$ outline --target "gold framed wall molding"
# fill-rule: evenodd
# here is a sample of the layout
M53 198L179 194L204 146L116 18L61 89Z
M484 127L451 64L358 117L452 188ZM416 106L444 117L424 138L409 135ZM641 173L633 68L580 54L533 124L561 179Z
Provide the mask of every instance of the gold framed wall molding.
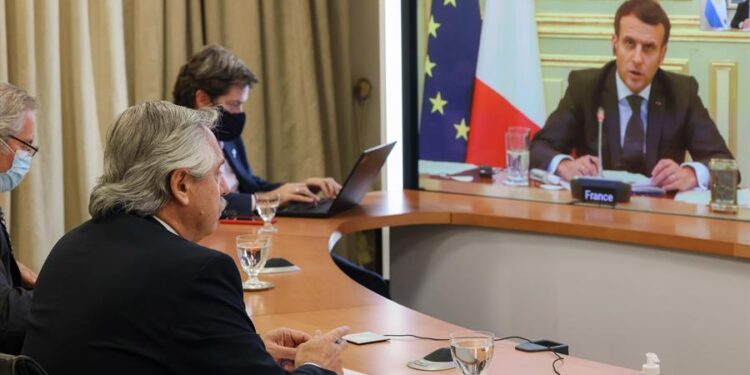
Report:
M710 63L710 76L709 113L714 120L720 132L724 136L731 151L735 157L739 157L737 147L738 135L737 106L738 100L737 73L738 69L737 62L733 61L715 61Z
M600 68L609 61L613 60L613 56L597 55L579 55L541 54L540 57L542 67L557 67L578 69L593 68ZM665 70L685 74L689 74L689 60L682 58L666 58L661 66Z
M536 18L539 38L568 39L579 39L610 40L613 33L614 16L607 14L575 13L537 13ZM698 16L683 16L670 16L672 28L669 41L692 42L750 43L750 38L747 33L730 31L724 32L700 31L700 20Z

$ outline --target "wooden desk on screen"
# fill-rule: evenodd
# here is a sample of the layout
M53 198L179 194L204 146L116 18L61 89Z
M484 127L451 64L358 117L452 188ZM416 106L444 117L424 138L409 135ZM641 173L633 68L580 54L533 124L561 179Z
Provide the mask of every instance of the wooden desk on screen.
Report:
M331 260L328 251L340 234L391 226L437 224L487 227L597 239L740 257L750 257L750 223L685 216L669 216L649 213L516 200L499 200L495 198L408 190L397 192L370 192L361 205L330 219L302 219L280 218L272 249L272 256L287 258L302 268L301 272L262 276L276 284L273 290L244 294L247 309L260 333L280 325L310 331L317 329L325 330L344 324L351 326L353 332L372 331L388 334L410 334L441 337L461 328L409 309L366 290L341 273ZM410 339L394 339L389 342L359 346L351 345L344 358L345 367L371 374L422 373L406 368L405 363L448 343ZM524 353L513 350L513 343L499 342L491 370L491 374L539 374L552 373L551 366L554 356L550 353ZM634 371L571 357L558 366L562 374L638 374ZM249 229L240 225L222 225L215 234L203 241L204 245L230 254L237 261L233 238ZM710 230L692 230L699 227Z

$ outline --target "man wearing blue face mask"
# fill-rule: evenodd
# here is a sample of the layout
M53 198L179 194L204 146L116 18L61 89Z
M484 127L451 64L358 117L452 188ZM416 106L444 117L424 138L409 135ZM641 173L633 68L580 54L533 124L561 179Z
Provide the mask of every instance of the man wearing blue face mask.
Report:
M0 192L8 192L18 186L30 167L32 158L38 150L37 146L32 145L36 123L34 111L39 107L37 99L20 89L10 84L0 82ZM2 212L0 209L0 352L15 354L19 353L23 342L32 296L31 288L35 287L37 275L14 258L9 237Z
M255 76L240 59L224 48L217 45L209 45L193 56L181 69L176 81L173 92L175 104L195 109L210 107L218 107L221 112L221 120L214 131L223 151L226 162L222 167L221 172L227 183L230 193L225 197L228 203L225 211L244 216L252 214L253 210L252 194L258 192L274 192L279 194L281 205L292 201L303 202L314 202L320 199L313 191L320 192L327 198L335 197L342 187L333 178L309 178L303 182L291 183L273 183L254 175L248 161L244 143L241 136L246 120L243 105L247 101L250 88L258 82Z

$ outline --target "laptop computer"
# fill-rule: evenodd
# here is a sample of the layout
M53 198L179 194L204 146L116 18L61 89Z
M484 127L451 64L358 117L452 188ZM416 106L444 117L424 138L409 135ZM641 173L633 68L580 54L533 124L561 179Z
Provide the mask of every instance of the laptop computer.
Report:
M344 183L340 192L334 199L324 199L316 203L291 202L278 209L277 216L296 217L329 217L357 205L368 191L373 181L380 171L396 142L375 146L362 152Z

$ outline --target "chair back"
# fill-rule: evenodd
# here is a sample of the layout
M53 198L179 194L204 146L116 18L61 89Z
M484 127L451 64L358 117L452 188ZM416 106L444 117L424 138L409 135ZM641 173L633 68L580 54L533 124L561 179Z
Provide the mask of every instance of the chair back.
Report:
M47 375L46 371L40 366L38 362L27 356L21 355L18 356L0 353L0 375Z

